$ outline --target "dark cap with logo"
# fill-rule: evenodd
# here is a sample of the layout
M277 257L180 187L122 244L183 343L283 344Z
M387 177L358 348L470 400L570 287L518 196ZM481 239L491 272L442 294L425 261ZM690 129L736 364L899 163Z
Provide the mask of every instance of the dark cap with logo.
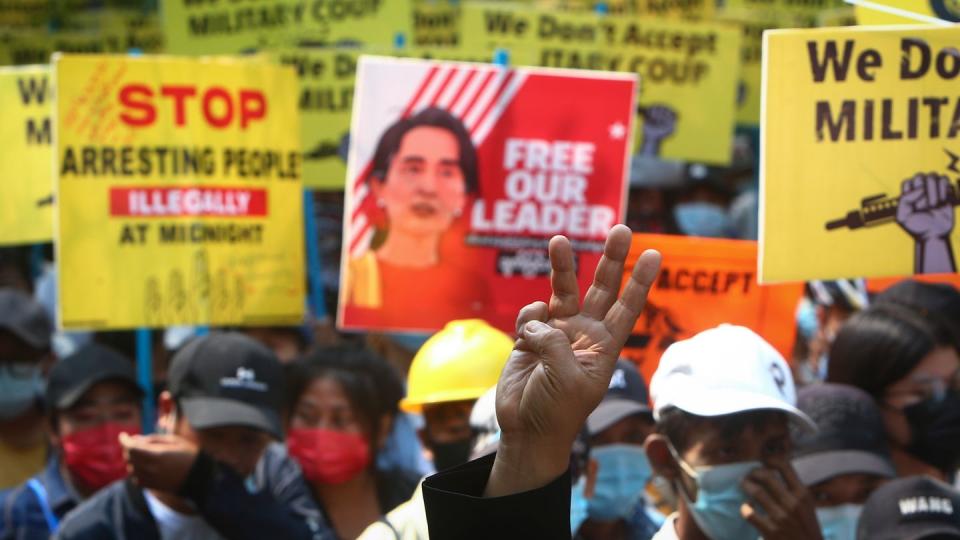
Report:
M114 380L129 385L137 395L142 395L142 391L137 384L134 365L132 361L112 349L96 343L91 343L82 347L72 354L58 361L50 371L46 389L46 403L54 409L64 410L73 407L87 391L100 382Z
M803 484L810 486L840 475L849 474L870 474L891 478L896 476L885 437L885 431L880 411L872 397L860 389L847 385L824 383L804 387L798 392L797 407L815 421L819 429L815 431L802 429L795 425L790 426L795 447L793 465Z
M35 301L27 294L19 290L10 288L0 288L0 330L8 331L35 349L45 350L49 348L54 328L52 323L41 305Z
M915 540L941 538L960 538L960 494L945 483L925 476L914 476L893 480L874 491L865 503L858 525L857 540Z
M652 414L647 387L635 365L628 360L620 359L616 364L607 392L601 402L587 419L587 429L591 437L598 434L624 418L639 414Z
M282 437L280 414L283 402L283 370L279 361L271 350L252 338L236 333L215 333L191 341L174 356L168 374L168 388L193 428L202 429L226 426L244 426L265 431L278 438Z

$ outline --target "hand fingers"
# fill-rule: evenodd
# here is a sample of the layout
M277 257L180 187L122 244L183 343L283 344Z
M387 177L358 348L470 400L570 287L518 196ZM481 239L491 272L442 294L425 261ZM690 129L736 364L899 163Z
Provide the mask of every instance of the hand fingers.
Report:
M615 225L608 234L604 248L604 252L596 269L594 280L586 294L581 312L586 315L596 320L603 320L612 305L616 301L623 278L623 268L631 243L631 234L628 227L621 225Z
M572 347L570 341L562 331L539 321L531 321L523 327L523 338L526 343L544 362L561 368L569 361L570 365L574 364Z
M903 181L901 194L897 206L897 219L902 222L909 218L914 211L914 206L924 195L922 190L913 189L913 179Z
M788 517L786 511L781 505L769 492L766 488L753 479L749 477L743 481L742 486L743 491L764 510L765 514L774 522L782 522Z
M775 513L773 509L764 508L776 521L780 521L796 513L800 505L800 500L793 490L788 488L785 480L776 469L765 467L751 471L743 485L751 483L763 489L769 496L773 504L783 512L785 516Z
M549 313L551 318L563 318L575 316L579 311L579 291L572 247L568 239L562 236L555 236L550 241L548 250L551 264L551 283L552 293L549 304Z
M521 309L517 318L515 330L518 337L522 336L522 330L526 323L535 320L542 322L546 322L549 317L548 308L547 304L541 301L537 301L526 306Z
M926 178L926 191L928 208L933 209L938 207L940 203L938 192L938 182L939 176L935 173L931 173Z
M617 347L622 347L634 326L644 306L647 296L660 268L661 258L660 253L654 250L645 250L635 264L630 278L620 297L609 310L604 320L604 325L610 333Z
M748 504L743 504L740 509L741 516L758 530L762 538L776 538L779 531L776 526L770 518L757 511L754 507Z
M945 176L940 176L938 183L938 192L940 200L940 204L944 204L949 201L950 185L950 180Z
M773 468L778 471L783 480L786 482L786 486L789 491L801 498L809 493L807 488L799 478L791 464L785 460L769 460L766 465Z

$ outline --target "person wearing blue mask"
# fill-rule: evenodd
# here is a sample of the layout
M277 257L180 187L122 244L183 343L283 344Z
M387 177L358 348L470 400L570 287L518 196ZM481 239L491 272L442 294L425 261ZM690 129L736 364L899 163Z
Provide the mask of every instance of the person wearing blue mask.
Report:
M653 539L658 540L748 540L762 538L817 540L822 537L810 491L801 482L789 461L792 449L789 422L799 422L805 429L816 430L814 422L795 406L796 393L788 364L772 346L746 327L723 325L676 343L666 350L651 382L651 397L655 405L654 415L657 420L657 433L648 437L645 448L655 472L665 478L678 494L678 508Z
M44 468L47 455L47 441L42 401L45 384L45 374L54 359L51 349L51 338L54 328L43 308L24 292L10 288L0 288L0 464L0 490L16 487Z
M645 496L646 486L652 476L652 470L643 448L643 443L655 428L646 385L633 363L622 359L617 361L606 396L588 418L586 424L590 437L590 466L595 474L591 496L585 499L587 513L581 526L572 528L576 538L582 540L606 539L649 540L663 524L665 518L649 504ZM573 504L570 512L573 517L581 487L586 488L590 475L586 475L573 485Z
M881 412L871 396L858 388L840 384L822 383L799 390L797 406L817 423L819 431L811 432L792 426L791 432L796 446L792 462L799 478L812 493L824 540L855 540L858 522L863 505L874 490L896 476L885 435Z

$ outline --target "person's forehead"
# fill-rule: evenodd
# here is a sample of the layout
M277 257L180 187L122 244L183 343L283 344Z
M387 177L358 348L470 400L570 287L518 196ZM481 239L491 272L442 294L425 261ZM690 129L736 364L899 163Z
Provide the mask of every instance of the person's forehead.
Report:
M911 386L917 382L924 382L935 379L945 379L951 377L960 367L960 357L954 347L940 346L931 351L902 379L892 384L890 388L897 388L903 386Z
M418 157L441 159L445 157L456 158L459 153L458 141L452 132L444 128L432 126L419 126L408 131L401 139L398 153L401 158L412 154Z
M734 441L740 439L779 437L789 434L789 426L788 419L785 413L777 411L756 411L747 413L741 418L734 418L735 415L727 415L726 417L706 418L697 422L695 427L692 431L691 440L706 443L716 443Z
M423 413L425 417L434 418L445 418L463 416L469 417L475 402L470 400L458 401L429 404L423 405Z

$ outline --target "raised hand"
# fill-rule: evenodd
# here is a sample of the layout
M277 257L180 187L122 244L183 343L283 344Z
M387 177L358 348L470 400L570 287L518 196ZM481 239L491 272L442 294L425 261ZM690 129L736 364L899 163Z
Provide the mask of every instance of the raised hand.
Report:
M949 237L955 226L955 208L951 201L952 189L949 178L935 173L917 175L902 182L896 217L898 224L916 241L915 254L915 273L956 272L956 266Z
M590 412L595 408L607 390L616 360L640 313L660 265L660 254L650 249L641 255L622 294L618 297L625 261L631 242L630 229L618 224L610 232L592 284L581 307L571 244L565 237L554 237L549 244L552 295L548 303L536 302L522 309L517 320L517 342L498 382L496 409L502 434L500 446L486 490L486 496L497 496L529 490L544 485L566 470L572 444Z

